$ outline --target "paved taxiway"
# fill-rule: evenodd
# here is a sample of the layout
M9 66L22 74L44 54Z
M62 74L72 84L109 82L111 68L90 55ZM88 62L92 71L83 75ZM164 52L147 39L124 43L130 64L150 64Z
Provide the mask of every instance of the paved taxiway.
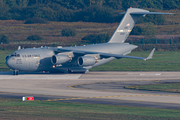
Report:
M140 106L160 108L167 108L180 109L180 93L155 92L144 91L128 90L124 90L123 86L135 84L143 84L165 82L180 82L180 72L91 72L84 74L46 74L27 74L21 73L17 76L13 76L8 72L0 72L0 97L13 97L20 98L27 95L33 95L36 99L52 101L59 101L76 102L89 103L108 104L119 105Z

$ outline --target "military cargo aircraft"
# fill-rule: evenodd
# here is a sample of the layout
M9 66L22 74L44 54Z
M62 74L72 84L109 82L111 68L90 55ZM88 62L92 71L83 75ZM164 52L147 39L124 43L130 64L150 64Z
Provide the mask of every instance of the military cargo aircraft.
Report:
M137 48L137 46L126 43L124 43L128 36L132 30L139 17L144 16L148 14L170 14L172 13L150 12L147 10L140 9L136 8L129 8L124 15L124 16L117 28L110 39L107 43L96 44L92 45L81 46L73 47L47 47L33 48L19 49L6 57L6 63L8 67L14 71L14 75L18 75L18 71L32 72L36 72L45 71L51 72L76 73L84 73L90 69L97 66L104 64L114 59L128 58L137 59L147 60L152 58L155 49L153 49L149 56L147 58L131 56L127 56L133 49Z

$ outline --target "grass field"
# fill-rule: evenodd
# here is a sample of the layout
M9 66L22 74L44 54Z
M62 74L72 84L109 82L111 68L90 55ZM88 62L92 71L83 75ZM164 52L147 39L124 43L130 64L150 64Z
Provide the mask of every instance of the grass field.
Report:
M14 50L0 50L0 71L4 71L8 70L8 68L5 63L5 59L7 55L11 54L13 51Z
M54 120L52 119L59 120L85 120L83 119L90 120L100 120L98 119L107 120L159 120L176 120L180 119L180 110L166 109L156 109L150 108L132 107L120 106L106 105L90 104L68 103L59 102L37 101L31 101L23 102L19 99L1 98L0 99L0 119L15 119L22 120L27 119L25 120L36 119L43 119L47 120L49 119Z
M90 70L93 71L180 71L180 53L175 51L173 52L162 51L162 52L157 51L157 52L155 51L153 58L153 59L147 61L132 59L128 59L122 58L124 59L116 59L112 61L101 66L96 67ZM5 63L5 57L14 51L12 50L0 50L0 68L8 68ZM130 54L128 55L143 57L147 57L150 52L150 51L148 52L133 52ZM0 69L1 71L5 69Z
M142 90L157 91L171 92L175 92L179 93L180 91L180 83L165 83L161 84L155 84L143 85L139 85L127 86L124 88L131 89Z

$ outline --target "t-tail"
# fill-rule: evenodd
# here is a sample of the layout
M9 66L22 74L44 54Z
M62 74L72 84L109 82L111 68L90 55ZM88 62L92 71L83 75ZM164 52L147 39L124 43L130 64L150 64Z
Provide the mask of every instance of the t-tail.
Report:
M125 14L123 18L118 26L115 31L108 43L124 43L127 38L132 30L135 24L139 18L139 17L144 16L147 14L171 14L173 13L168 13L154 12L150 12L147 10L140 9L136 8L129 8Z

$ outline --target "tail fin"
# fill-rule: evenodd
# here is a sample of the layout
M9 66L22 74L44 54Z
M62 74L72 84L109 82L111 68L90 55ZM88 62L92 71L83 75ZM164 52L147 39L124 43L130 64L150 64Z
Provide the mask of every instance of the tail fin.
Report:
M135 24L139 18L139 17L143 16L147 14L173 14L171 13L166 13L154 12L150 12L147 10L140 9L136 8L129 8L125 14L119 25L116 29L114 33L108 43L122 43L126 40L129 35Z

